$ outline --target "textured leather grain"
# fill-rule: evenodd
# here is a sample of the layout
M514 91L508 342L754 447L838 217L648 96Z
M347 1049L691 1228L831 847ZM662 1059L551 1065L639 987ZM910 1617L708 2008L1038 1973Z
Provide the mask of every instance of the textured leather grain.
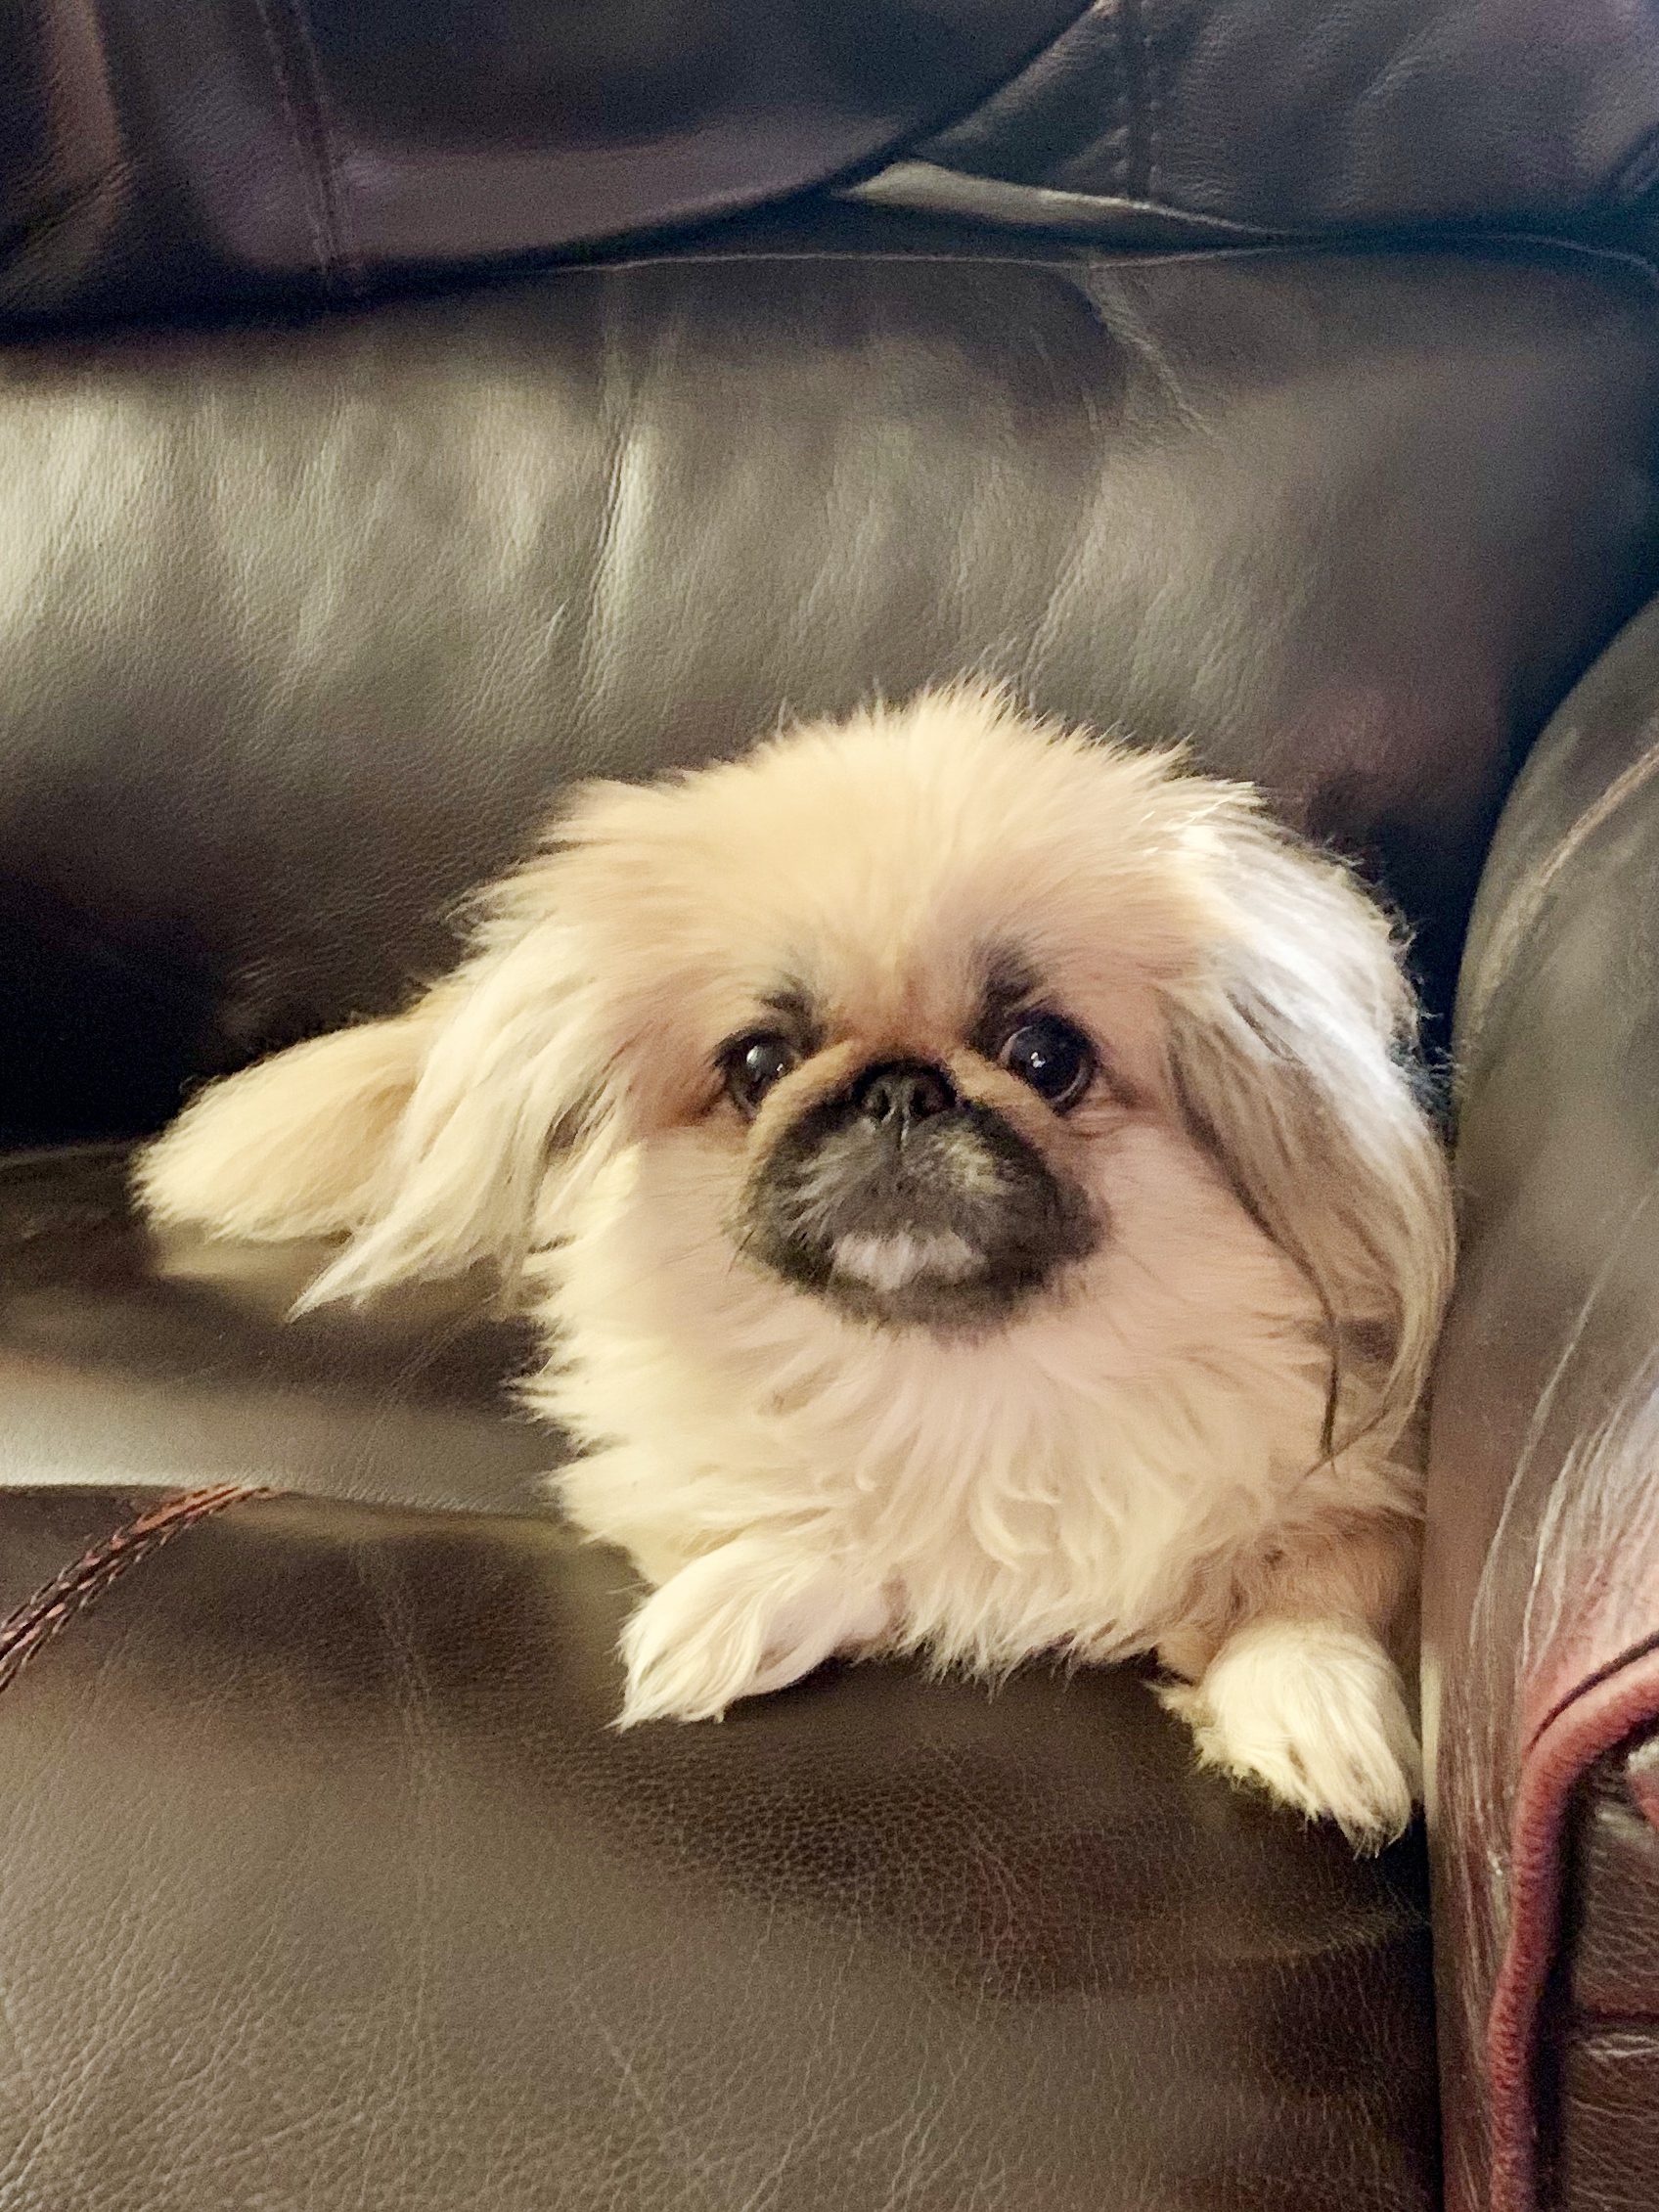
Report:
M241 2204L395 2212L1440 2212L1433 2009L1420 1844L1374 1863L1193 1771L1188 1742L1131 1673L1025 1674L997 1698L888 1667L830 1672L717 1728L611 1731L626 1568L568 1538L539 1501L559 1441L517 1418L510 1384L526 1345L476 1286L285 1322L311 1255L149 1238L124 1211L121 1152L61 1142L154 1127L198 1077L397 996L450 952L444 909L514 853L569 782L724 754L774 720L982 665L1046 708L1193 746L1365 860L1405 910L1442 1015L1492 824L1540 726L1659 577L1649 214L1659 30L1621 0L860 1L852 6L30 0L0 24L0 1135L51 1147L0 1166L0 2208L8 2212L218 2212ZM1659 1598L1652 1499L1655 686L1659 616L1647 615L1570 699L1507 811L1465 965L1461 1153L1471 1251L1438 1392L1428 1574L1446 2100L1453 2212L1649 2212L1657 2137ZM605 245L635 258L446 297L411 288ZM1126 255L1105 245L1292 240L1340 249Z
M1449 2202L1456 2212L1651 2204L1653 2054L1659 2029L1659 1891L1651 1833L1618 1755L1659 1723L1659 1525L1652 1507L1659 1429L1659 1282L1650 1211L1659 1189L1659 812L1652 803L1659 753L1659 609L1648 609L1561 708L1510 802L1483 885L1461 991L1459 1172L1466 1217L1459 1285L1436 1380L1425 1605L1435 1768Z
M288 1311L322 1256L312 1247L245 1249L182 1236L157 1240L133 1220L126 1199L127 1157L120 1150L0 1158L0 1484L21 1487L105 1480L201 1489L224 1481L436 1508L521 1512L542 1508L541 1478L560 1458L559 1439L516 1416L509 1388L531 1349L525 1332L491 1314L484 1287L447 1286L381 1298L358 1315L330 1309L291 1322Z
M1659 31L1649 11L1610 0L1380 0L1335 8L1309 0L840 0L831 8L801 0L36 0L0 23L0 317L23 321L219 301L349 295L458 267L557 255L758 204L861 171L863 196L1108 239L1252 236L1478 223L1648 243L1659 100Z
M1179 2212L1197 2204L1295 2212L1430 2212L1436 2164L1422 1872L1415 1845L1371 1865L1192 1770L1183 1735L1129 1674L1019 1679L998 1698L876 1667L830 1675L713 1726L613 1734L618 1570L540 1519L434 1515L289 1500L239 1503L198 1518L131 1566L0 1690L0 1970L9 2032L0 2084L0 2200L22 2212L266 2204L587 2212L759 2205L842 2212ZM111 1545L109 1495L0 1493L9 1644L22 1581Z
M1487 222L1552 230L1611 221L1638 238L1648 222L1659 122L1659 25L1649 11L1607 0L1394 0L1332 7L1327 0L1270 0L1260 5L1217 5L1215 0L1098 0L983 105L912 151L912 162L872 184L877 197L973 206L1006 219L1119 223L1148 212L1188 219L1212 236Z
M1565 2212L1642 2212L1651 2203L1659 2154L1659 1738L1649 1732L1602 1762L1579 1788L1570 1829L1570 1929L1554 1999L1555 2102L1563 2117L1550 2162L1555 2203Z
M339 296L417 271L555 251L762 203L864 164L975 102L1072 19L1079 0L839 0L828 9L809 0L36 0L0 18L0 319L141 310L209 299Z
M0 1064L0 1123L16 1141L154 1127L190 1078L390 1001L452 953L447 906L526 845L554 795L585 772L636 774L735 749L787 709L826 712L979 664L1009 678L1041 708L1193 745L1208 766L1261 780L1288 814L1361 854L1412 920L1429 990L1443 1010L1486 835L1532 733L1654 576L1656 373L1649 295L1621 263L1505 256L928 259L798 254L568 272L523 288L261 330L123 337L13 349L0 368L0 991L32 1050Z

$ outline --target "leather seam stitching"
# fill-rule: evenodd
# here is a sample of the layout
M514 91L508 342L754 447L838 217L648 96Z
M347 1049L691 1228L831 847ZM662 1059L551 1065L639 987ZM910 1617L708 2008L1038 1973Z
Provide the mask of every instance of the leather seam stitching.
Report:
M0 1693L14 1683L33 1657L76 1619L89 1610L128 1570L142 1562L177 1535L235 1504L270 1494L256 1485L220 1484L175 1496L132 1518L38 1588L0 1623Z
M302 119L299 90L273 18L273 10L282 0L253 0L272 73L280 99L296 168L315 267L326 287L335 275L337 253L330 199L330 185L312 140L320 135L320 125L308 134ZM291 23L294 21L291 10L284 9Z
M987 88L973 95L966 106L951 109L921 126L919 135L897 142L881 159L881 167L908 157L909 149L927 147L938 141L949 141L958 130L974 125L1025 79L1059 52L1087 23L1098 15L1103 0L1080 0L1076 12L1059 27L1043 35L1039 43Z
M1487 2008L1484 2038L1490 2133L1489 2212L1545 2212L1538 2143L1533 2125L1547 2054L1543 2042L1543 1998L1548 1975L1559 1961L1567 1880L1561 1846L1572 1802L1593 1762L1652 1720L1651 1661L1659 1649L1659 1638L1631 1648L1563 1698L1524 1743L1509 1806L1507 1921ZM1548 1738L1554 1730L1580 1725L1586 1707L1590 1709L1589 1736L1578 1747L1579 1772L1559 1794L1540 1796L1540 1773L1548 1765ZM1632 1716L1623 1709L1619 1694L1633 1686L1647 1711Z
M314 128L316 156L316 177L336 273L355 282L362 276L362 257L348 238L340 190L337 152L338 137L305 0L283 0L303 63L306 95Z
M1125 85L1126 139L1123 161L1126 192L1139 199L1150 200L1153 195L1156 127L1155 98L1150 80L1150 47L1142 0L1119 0L1120 50Z
M1132 0L1119 0L1110 17L1117 62L1113 91L1114 132L1118 141L1115 153L1114 167L1120 193L1125 199L1139 197L1136 153L1136 77L1130 15Z
M1164 55L1149 29L1145 5L1137 7L1146 116L1145 181L1147 201L1157 201L1161 179L1162 135L1164 116Z

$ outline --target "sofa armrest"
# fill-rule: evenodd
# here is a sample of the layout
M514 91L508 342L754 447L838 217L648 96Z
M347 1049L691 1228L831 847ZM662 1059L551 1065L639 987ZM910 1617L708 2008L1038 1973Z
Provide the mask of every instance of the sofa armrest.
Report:
M1459 1171L1464 1254L1434 1390L1425 1598L1425 1698L1435 1847L1448 2199L1453 2210L1651 2203L1642 2127L1597 2130L1585 2052L1615 2035L1639 2105L1659 2076L1659 1883L1610 1886L1592 1879L1608 1817L1623 1825L1623 1844L1659 1869L1659 1794L1638 1785L1645 1741L1659 1726L1659 606L1638 617L1575 692L1547 731L1506 808L1485 879L1459 990ZM1587 1969L1613 1908L1646 1922L1620 1932L1630 1970L1612 1978Z

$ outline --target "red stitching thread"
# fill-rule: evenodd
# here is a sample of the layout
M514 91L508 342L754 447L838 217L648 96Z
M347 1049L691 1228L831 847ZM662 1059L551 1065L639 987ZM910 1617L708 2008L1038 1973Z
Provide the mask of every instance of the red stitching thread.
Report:
M127 1569L143 1560L181 1531L243 1500L270 1494L253 1485L222 1484L176 1496L137 1516L54 1577L0 1622L0 1693L11 1685L32 1657L73 1619L93 1605Z

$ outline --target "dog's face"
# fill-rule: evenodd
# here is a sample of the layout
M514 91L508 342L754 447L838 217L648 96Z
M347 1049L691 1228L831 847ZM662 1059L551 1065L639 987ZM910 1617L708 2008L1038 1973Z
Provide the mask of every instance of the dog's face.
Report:
M874 1054L855 1037L829 1046L809 1005L779 999L780 1025L734 1038L719 1057L728 1094L740 1113L758 1122L768 1100L798 1069L805 1078L768 1119L768 1135L750 1146L739 1217L740 1248L789 1282L872 1322L942 1329L996 1321L1095 1248L1104 1226L1098 1203L1047 1116L1078 1108L1101 1073L1095 1045L1075 1023L1044 1007L1007 965L987 973L978 1006L959 1038L895 1039ZM1009 1076L1032 1096L1012 1096Z
M724 1256L877 1328L982 1332L1067 1284L1113 1234L1112 1152L1130 1122L1171 1110L1161 994L1195 971L1219 925L1197 860L1204 829L1165 766L1030 730L981 700L947 699L826 734L804 734L674 787L596 792L547 870L608 1040L592 1048L659 1201L696 1206Z

